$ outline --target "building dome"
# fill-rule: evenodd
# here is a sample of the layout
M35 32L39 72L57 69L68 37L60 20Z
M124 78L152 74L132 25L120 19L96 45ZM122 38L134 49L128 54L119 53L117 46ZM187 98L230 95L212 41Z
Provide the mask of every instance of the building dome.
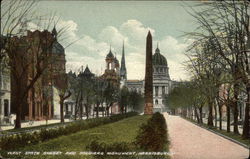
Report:
M107 58L114 58L114 56L112 52L110 51L112 50L110 50L106 57Z
M155 51L155 54L153 56L153 62L152 60L153 64L154 65L162 65L167 66L167 62L166 58L162 55L161 56L160 51L158 47L157 48Z
M65 51L62 45L56 40L52 45L52 53L57 54L65 54Z

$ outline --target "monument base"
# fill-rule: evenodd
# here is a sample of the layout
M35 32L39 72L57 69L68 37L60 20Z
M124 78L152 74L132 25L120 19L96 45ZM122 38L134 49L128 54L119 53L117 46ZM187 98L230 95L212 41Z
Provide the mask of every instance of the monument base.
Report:
M144 114L150 115L153 114L153 104L151 103L146 103L144 109Z

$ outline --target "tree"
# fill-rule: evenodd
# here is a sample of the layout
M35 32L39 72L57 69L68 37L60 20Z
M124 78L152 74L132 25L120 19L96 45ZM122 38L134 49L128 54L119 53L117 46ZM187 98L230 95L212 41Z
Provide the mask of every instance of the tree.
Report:
M225 70L226 68L231 75L233 80L233 91L234 97L232 105L233 110L234 122L234 133L238 134L238 117L239 113L238 111L239 93L241 92L240 87L242 82L245 86L245 93L249 95L249 57L247 49L248 49L249 31L249 15L248 11L249 3L248 1L221 1L217 2L213 1L201 6L201 11L197 11L193 9L194 12L193 17L197 20L200 25L199 26L194 33L189 34L194 38L196 42L201 43L209 39L211 47L213 51L217 58L223 59L226 63L226 65L221 65ZM249 119L249 101L246 104L246 110L244 124L243 136L247 138L249 137Z
M119 98L119 103L122 113L127 113L127 108L129 104L129 92L126 86L124 86L120 89Z
M37 16L34 14L32 14L35 9L36 1L30 1L17 0L13 1L1 1L1 26L1 62L4 58L5 55L8 59L8 64L10 68L11 72L11 81L12 87L16 87L12 93L14 97L12 105L14 105L16 114L16 121L15 128L21 128L21 118L24 106L28 97L28 93L32 88L36 87L41 80L40 78L48 67L49 61L51 62L50 50L53 43L55 39L51 33L46 30L42 31L27 32L26 23L33 21L34 22L41 22L41 16ZM47 23L44 23L44 29L48 29L50 23L54 21L54 16L47 18ZM33 74L31 76L28 72L32 70ZM2 39L6 40L3 46ZM4 51L7 54L3 54Z
M109 115L109 113L110 109L115 102L118 101L119 87L113 84L112 82L108 81L107 82L107 86L105 90L104 91L104 95L106 106L106 113L108 117Z
M141 113L142 111L143 113L144 107L144 100L143 96L139 93L136 92L136 91L133 91L129 92L129 94L128 98L130 109L131 107L133 111L136 111Z
M72 95L70 94L72 94L68 88L68 78L66 73L60 73L62 74L58 74L55 79L55 84L59 92L60 104L60 115L61 123L65 122L64 121L64 101Z

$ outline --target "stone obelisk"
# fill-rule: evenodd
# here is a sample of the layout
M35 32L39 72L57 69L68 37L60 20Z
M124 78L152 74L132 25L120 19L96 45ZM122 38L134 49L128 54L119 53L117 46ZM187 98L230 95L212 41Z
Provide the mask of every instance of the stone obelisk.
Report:
M146 58L145 81L145 91L144 97L145 99L144 114L153 114L153 74L152 57L152 36L149 30L146 41Z

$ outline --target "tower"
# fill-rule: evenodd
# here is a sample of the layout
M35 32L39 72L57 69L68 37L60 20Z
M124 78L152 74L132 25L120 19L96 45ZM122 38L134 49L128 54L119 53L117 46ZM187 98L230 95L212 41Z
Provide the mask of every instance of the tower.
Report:
M145 101L144 114L153 114L153 74L152 57L152 36L149 30L146 41L146 61L145 78Z
M115 58L112 52L111 51L111 47L110 45L110 50L106 57L106 70L110 70L108 71L114 70L115 66Z
M118 86L120 85L120 78L119 74L120 70L119 66L119 62L115 56L113 54L111 50L111 46L110 45L110 50L106 57L105 62L106 60L106 68L104 74L100 77L102 78L113 83L114 84Z
M127 78L127 74L125 60L125 54L124 45L124 41L123 41L122 56L121 61L120 76L121 80L121 84L122 86L125 85Z

